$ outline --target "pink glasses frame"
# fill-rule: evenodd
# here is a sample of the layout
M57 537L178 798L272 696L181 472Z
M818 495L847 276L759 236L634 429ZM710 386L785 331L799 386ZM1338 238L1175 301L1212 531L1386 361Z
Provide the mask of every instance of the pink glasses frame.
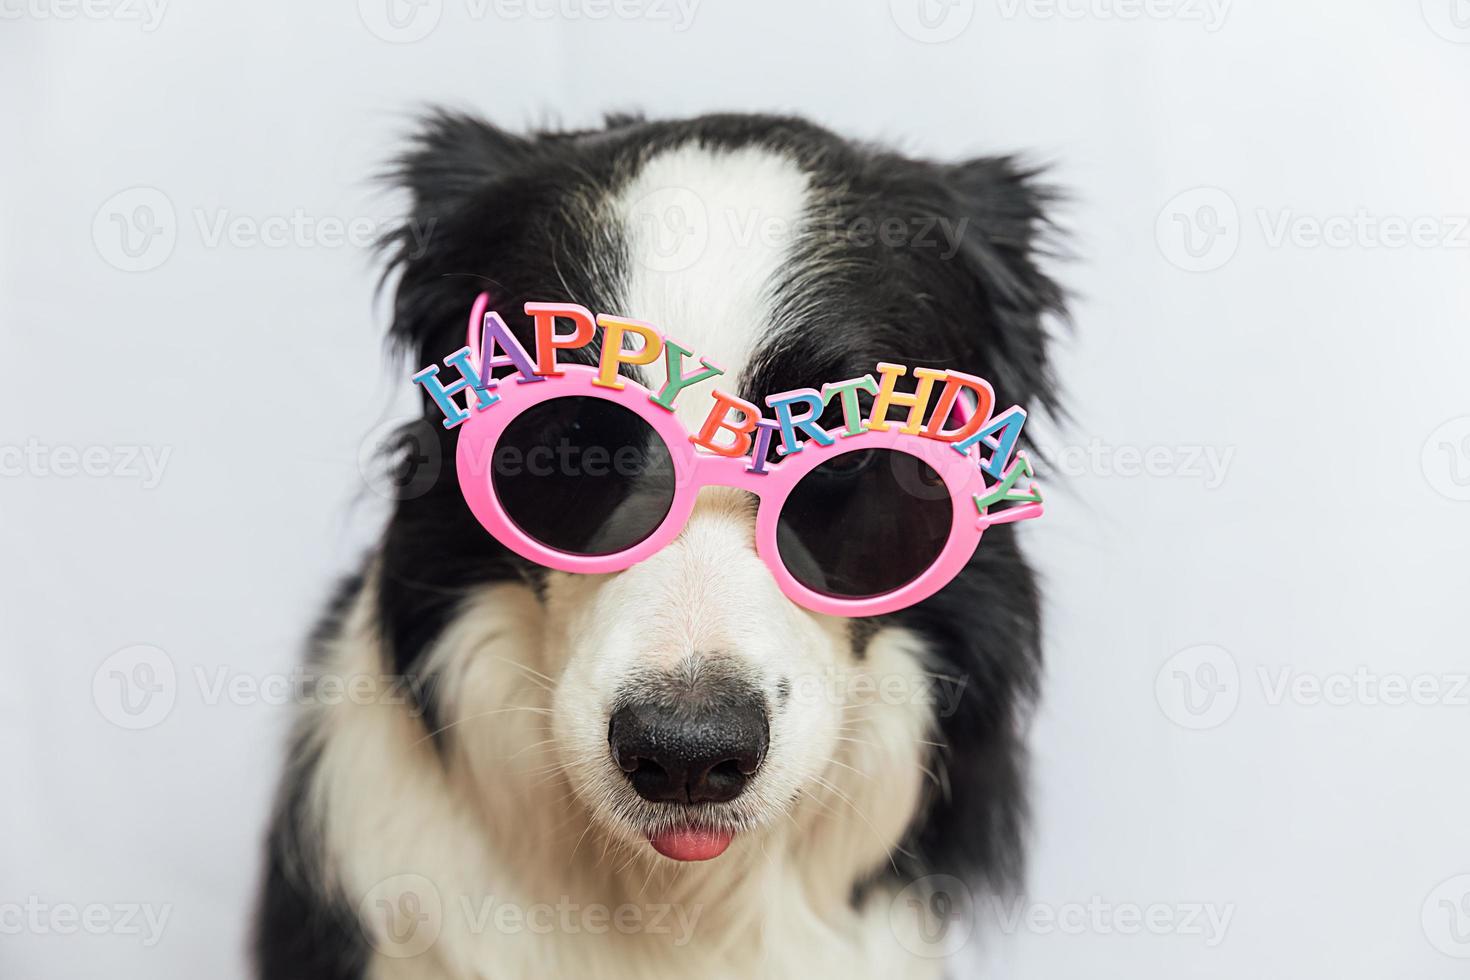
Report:
M564 374L536 383L519 383L517 374L497 381L492 387L500 400L461 423L455 459L462 493L473 515L500 543L524 558L559 571L598 574L619 572L657 553L679 536L693 512L700 489L722 485L746 491L758 497L755 539L757 552L788 599L815 612L842 617L874 616L892 612L928 598L951 581L972 557L986 527L1041 516L1042 503L1023 503L994 512L976 510L975 496L991 489L977 463L978 449L961 455L948 443L892 429L841 437L825 447L809 439L799 451L754 472L750 456L726 457L699 449L677 417L652 401L653 392L624 376L622 389L593 385L598 370L581 364L557 365ZM673 463L675 489L669 510L657 528L637 544L610 555L582 556L550 547L525 534L506 512L494 490L489 465L498 440L518 414L546 401L568 397L592 397L623 406L645 421L665 443ZM778 518L789 495L800 480L822 463L842 454L872 449L893 449L920 458L938 473L948 490L953 510L949 538L930 567L909 583L886 593L866 598L841 598L813 590L800 583L782 562L777 542ZM478 341L472 338L471 347L478 359Z

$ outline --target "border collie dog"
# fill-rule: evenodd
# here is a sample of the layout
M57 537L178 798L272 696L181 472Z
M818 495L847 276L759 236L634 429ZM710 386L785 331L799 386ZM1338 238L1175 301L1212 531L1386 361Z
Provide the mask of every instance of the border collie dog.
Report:
M1019 874L1024 818L1024 730L1040 671L1039 593L1011 525L993 527L963 571L936 595L896 613L857 620L818 615L787 599L754 549L754 499L734 489L704 490L681 536L646 560L616 574L576 575L540 568L502 547L470 514L455 476L455 436L428 398L397 457L434 461L397 500L380 543L338 592L310 643L317 694L301 713L271 830L254 942L262 978L932 976L944 969L934 937L964 908L962 888L1005 889ZM969 372L991 381L1001 403L1055 409L1046 326L1064 313L1062 292L1040 269L1050 194L1010 157L935 164L844 139L798 118L724 114L667 122L615 115L600 130L511 134L470 116L441 112L427 117L394 172L413 199L408 220L384 244L397 282L390 338L419 368L463 347L468 313L481 292L529 350L535 341L525 302L563 302L647 322L723 368L721 388L748 400L870 373L881 360ZM718 792L654 793L618 760L616 714L633 704L665 730L641 733L651 757L727 741ZM361 679L388 679L383 697L323 696L327 679L350 694ZM675 412L695 432L709 400L685 394ZM593 361L597 344L563 359Z

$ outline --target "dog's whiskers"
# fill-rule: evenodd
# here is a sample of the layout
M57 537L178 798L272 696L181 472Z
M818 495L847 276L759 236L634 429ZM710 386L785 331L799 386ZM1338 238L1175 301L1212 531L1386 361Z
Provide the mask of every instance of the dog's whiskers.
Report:
M876 744L869 740L855 738L844 736L834 736L834 740L844 742L860 745L870 748L876 748Z
M430 732L414 742L415 746L452 728L465 723L486 717L516 711L524 711L549 715L553 714L550 709L527 706L510 706L481 712L458 719Z
M820 776L813 775L813 781L835 795L852 809L854 813L868 828L877 840L884 848L886 857L896 873L900 871L892 855L894 849L908 857L913 858L912 854L896 844L891 846L887 844L868 818L846 794Z
M497 655L488 655L488 658L522 670L533 679L546 682L537 685L548 691L554 691L555 679L522 663Z
M824 761L828 764L837 766L850 771L865 779L871 780L871 775L863 772L845 763L841 762L834 757L829 757Z
M531 744L523 747L509 756L505 757L506 761L514 760L526 752L536 748L555 744L558 741L554 736Z
M659 867L657 862L649 861L649 871L637 893L638 897L641 898L646 890L649 882L652 878L654 873Z
M568 860L568 867L571 866L582 843L586 838L592 829L593 825L590 819L588 819L585 827L569 855Z

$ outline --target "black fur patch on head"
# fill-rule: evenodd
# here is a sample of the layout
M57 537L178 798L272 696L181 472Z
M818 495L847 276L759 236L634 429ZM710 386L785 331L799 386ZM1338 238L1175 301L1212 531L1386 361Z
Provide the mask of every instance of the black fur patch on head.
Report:
M992 381L1000 408L1015 403L1059 413L1057 390L1047 357L1048 317L1064 318L1063 293L1038 267L1052 192L1036 183L1037 173L1004 156L942 166L851 145L824 134L811 134L796 149L817 190L811 224L776 294L775 335L753 358L741 383L742 395L758 403L765 395L871 373L879 361L957 369ZM968 678L953 714L938 719L938 742L928 768L940 775L903 847L912 857L894 855L902 879L940 872L1010 884L1020 876L1025 806L1022 724L1036 693L1040 669L1040 607L1032 575L1017 547L1013 527L990 529L974 558L955 580L928 601L891 615L852 623L850 635L858 658L878 629L898 625L923 639L937 674ZM823 421L838 426L835 403Z
M384 240L389 274L398 274L390 339L417 367L434 363L463 345L469 311L478 293L488 291L492 305L528 348L532 342L531 325L522 308L527 300L571 302L606 310L624 258L624 248L593 211L617 180L613 159L589 152L577 138L559 133L518 137L469 116L440 112L429 117L394 171L394 179L412 193L412 211L402 227ZM515 556L485 532L463 502L455 469L456 431L443 429L440 412L423 396L424 417L429 420L440 467L437 479L422 493L397 501L383 542L377 604L385 641L395 669L405 675L420 669L419 660L456 613L464 598L489 582L523 582L540 591L544 570ZM594 350L575 353L590 362Z

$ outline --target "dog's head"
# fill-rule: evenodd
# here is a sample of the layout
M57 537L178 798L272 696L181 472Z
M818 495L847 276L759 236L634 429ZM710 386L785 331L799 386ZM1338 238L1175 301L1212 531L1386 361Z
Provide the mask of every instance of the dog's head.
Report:
M815 614L787 600L754 548L755 504L738 490L706 490L680 537L652 557L615 575L573 575L540 569L503 549L469 514L452 471L454 433L426 424L445 472L397 502L382 556L379 613L398 671L413 673L477 588L524 582L545 614L521 665L542 678L558 770L604 832L684 859L718 855L733 832L778 827L811 796L857 811L874 833L855 878L903 854L927 871L974 863L1001 874L1014 854L1020 807L1017 724L1035 679L1038 657L1036 597L1009 528L993 529L967 568L938 595L897 614L857 621ZM992 158L941 166L854 144L789 117L711 116L677 123L611 118L604 130L515 136L470 118L445 114L428 121L397 173L414 198L411 218L388 243L398 281L392 336L421 365L435 362L463 343L467 311L479 292L530 346L526 301L560 301L651 322L724 368L723 386L747 399L864 374L885 359L984 375L1007 400L1046 407L1053 401L1042 319L1060 309L1060 296L1033 260L1045 196L1011 160ZM692 429L709 405L691 391L677 411ZM431 716L434 729L457 720Z

